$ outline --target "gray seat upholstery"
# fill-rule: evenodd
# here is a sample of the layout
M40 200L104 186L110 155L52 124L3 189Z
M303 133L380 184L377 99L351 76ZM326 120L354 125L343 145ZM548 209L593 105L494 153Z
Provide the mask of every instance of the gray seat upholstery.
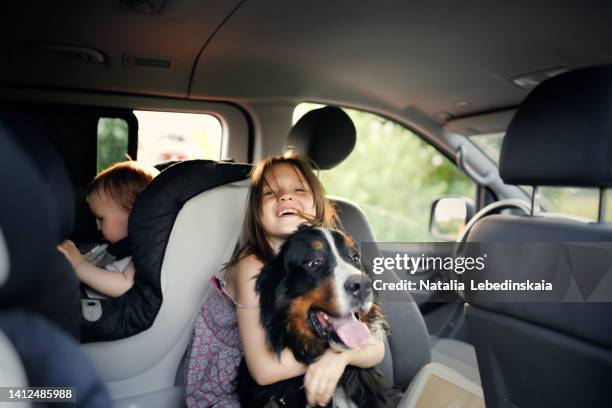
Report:
M468 343L438 339L434 344L430 344L428 333L422 316L417 305L408 293L403 293L405 298L401 300L397 299L383 303L384 312L389 322L391 333L387 340L385 358L381 367L396 389L405 390L420 368L431 361L447 364L452 368L473 381L480 383L474 348ZM356 130L351 120L345 112L335 107L326 107L309 112L298 121L292 130L287 141L287 147L292 147L300 153L308 155L321 169L329 169L338 164L350 154L356 142ZM345 199L337 197L330 197L336 208L343 228L357 243L376 242L366 216L357 205Z
M453 339L434 337L430 338L431 348L431 358L432 362L439 363L451 368L476 384L481 384L480 375L478 370L478 366L476 352L474 346L465 342Z
M473 346L461 341L432 337L427 341L427 330L421 314L415 302L406 294L407 298L396 304L384 304L385 314L389 320L391 328L391 343L387 349L383 366L386 375L393 380L396 387L403 389L408 385L415 374L421 367L431 361L443 364L453 369L467 378L479 384L480 382L475 351ZM375 242L374 236L364 213L353 203L341 198L331 197L336 207L345 231L357 242ZM411 344L411 353L405 353L405 344ZM390 369L384 367L394 367L390 375Z
M612 382L612 303L549 303L485 302L466 293L470 302L466 317L474 336L487 407L609 406L609 386ZM610 147L612 143L612 66L573 71L548 80L534 90L519 108L508 129L501 151L500 174L506 183L534 185L609 187L612 183L610 168ZM566 219L542 217L491 215L476 223L468 236L468 242L599 242L612 241L612 227L603 224L578 222ZM515 273L537 279L545 274L543 266L560 260L554 250L530 254L534 260ZM586 267L585 259L573 259L572 274L576 280L583 274L590 274L594 271ZM507 272L508 265L487 268L485 278L493 279Z

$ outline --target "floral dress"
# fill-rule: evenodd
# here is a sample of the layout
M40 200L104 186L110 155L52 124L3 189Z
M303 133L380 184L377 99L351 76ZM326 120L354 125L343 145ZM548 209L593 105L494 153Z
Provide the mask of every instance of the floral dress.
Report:
M186 403L189 408L196 407L200 408L207 407L240 408L239 399L236 391L238 367L243 356L242 346L239 334L235 307L253 308L258 306L243 305L239 304L226 293L224 280L214 277L210 281L215 287L202 306L195 323L195 327L189 351L185 377Z

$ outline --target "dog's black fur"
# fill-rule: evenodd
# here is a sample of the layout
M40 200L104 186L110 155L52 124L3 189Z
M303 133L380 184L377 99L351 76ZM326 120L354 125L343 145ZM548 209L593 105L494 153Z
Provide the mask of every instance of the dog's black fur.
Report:
M387 325L372 292L369 278L363 273L358 256L349 239L340 232L307 227L302 227L285 242L274 262L264 267L256 282L256 289L260 297L260 317L266 331L269 345L278 354L286 347L290 348L298 361L309 364L316 360L332 343L342 346L342 342L332 328L317 328L316 311L321 311L331 317L338 316L340 302L350 300L349 307L359 309L359 320L367 325L371 332L382 337L386 333ZM238 376L240 401L243 407L261 408L272 399L280 406L303 407L307 404L303 388L303 377L298 377L266 386L260 386L252 378L243 359ZM376 368L363 369L352 366L347 366L339 382L348 397L359 407L385 407L389 405L389 394L390 388L386 379ZM344 280L349 272L351 276L360 278L357 295L355 291L338 295L335 283L338 278ZM345 282L341 281L339 288L346 288Z

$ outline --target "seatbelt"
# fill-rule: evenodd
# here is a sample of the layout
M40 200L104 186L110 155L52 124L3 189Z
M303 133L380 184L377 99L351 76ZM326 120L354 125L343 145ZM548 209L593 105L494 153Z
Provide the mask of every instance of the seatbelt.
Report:
M121 259L131 255L131 249L129 243L128 238L125 238L113 244L104 243L97 245L83 255L85 261L94 265L102 268L110 264L118 259Z

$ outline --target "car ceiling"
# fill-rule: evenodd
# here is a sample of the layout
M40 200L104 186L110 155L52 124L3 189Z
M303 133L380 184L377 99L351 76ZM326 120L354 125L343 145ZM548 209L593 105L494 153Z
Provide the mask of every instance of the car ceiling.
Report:
M13 3L0 18L5 29L0 44L6 58L0 68L0 80L4 85L101 91L249 103L309 100L342 104L397 114L416 111L441 122L485 112L503 110L517 106L528 92L512 83L510 78L536 71L558 67L574 68L612 62L612 4L608 1L438 1L322 1L152 0L162 5L159 13L143 14L125 4L139 4L148 0L109 0L36 2L31 0ZM106 57L102 64L84 62L70 52L49 51L48 44L84 47L100 51ZM173 69L128 67L124 62L126 55L173 59Z

